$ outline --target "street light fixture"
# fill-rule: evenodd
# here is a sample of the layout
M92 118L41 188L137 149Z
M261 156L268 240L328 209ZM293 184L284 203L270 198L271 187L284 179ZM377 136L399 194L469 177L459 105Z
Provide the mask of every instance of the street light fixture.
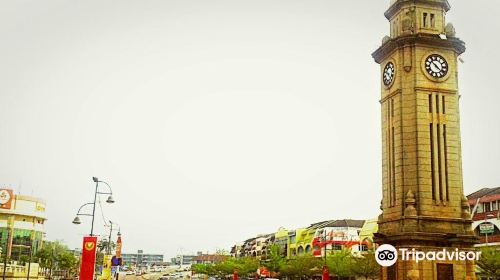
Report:
M81 221L79 217L77 215L72 222L74 224L81 224Z
M109 184L103 181L101 181L96 177L92 177L92 179L96 184L94 196L94 201L89 203L83 204L79 209L76 215L76 216L72 222L74 224L81 224L81 220L80 220L79 216L91 216L92 218L91 229L90 236L94 236L93 231L94 227L95 213L95 209L97 197L98 193L99 194L109 195L106 201L108 203L114 203L115 201L112 196L113 195L112 190ZM83 207L89 205L93 205L92 214L80 213ZM108 187L109 191L110 192L105 192L99 191L99 183L103 183L104 184Z

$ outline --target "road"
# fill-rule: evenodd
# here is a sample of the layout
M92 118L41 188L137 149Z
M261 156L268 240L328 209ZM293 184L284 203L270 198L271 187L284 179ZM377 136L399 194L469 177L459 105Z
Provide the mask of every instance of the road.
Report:
M120 277L120 280L156 280L162 275L159 273L155 273L153 274L146 274L141 276L129 275L125 275L124 277Z

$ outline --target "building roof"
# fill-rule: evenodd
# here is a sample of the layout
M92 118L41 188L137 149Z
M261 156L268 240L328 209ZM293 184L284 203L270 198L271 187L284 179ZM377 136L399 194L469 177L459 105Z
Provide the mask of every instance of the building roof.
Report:
M355 227L362 228L366 220L341 219L343 220L332 220L315 223L310 225L307 229L312 229L328 227Z
M500 187L496 187L498 188L483 188L473 193L468 195L467 197L469 200L472 199L476 199L487 196L494 195L500 195Z

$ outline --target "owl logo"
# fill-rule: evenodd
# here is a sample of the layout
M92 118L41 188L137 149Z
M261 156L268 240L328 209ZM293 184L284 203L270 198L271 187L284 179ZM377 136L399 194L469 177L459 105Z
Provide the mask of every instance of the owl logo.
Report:
M86 247L84 248L88 251L92 251L95 247L95 243L93 242L86 242L84 247Z

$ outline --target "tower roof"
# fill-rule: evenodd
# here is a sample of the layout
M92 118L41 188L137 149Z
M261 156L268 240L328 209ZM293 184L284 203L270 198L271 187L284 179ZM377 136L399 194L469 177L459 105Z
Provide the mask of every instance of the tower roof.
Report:
M451 9L451 5L449 4L448 0L391 0L391 4L389 8L385 13L385 15L387 19L391 19L393 15L403 7L403 6L408 5L413 5L424 4L429 5L440 6L444 9L445 13Z

